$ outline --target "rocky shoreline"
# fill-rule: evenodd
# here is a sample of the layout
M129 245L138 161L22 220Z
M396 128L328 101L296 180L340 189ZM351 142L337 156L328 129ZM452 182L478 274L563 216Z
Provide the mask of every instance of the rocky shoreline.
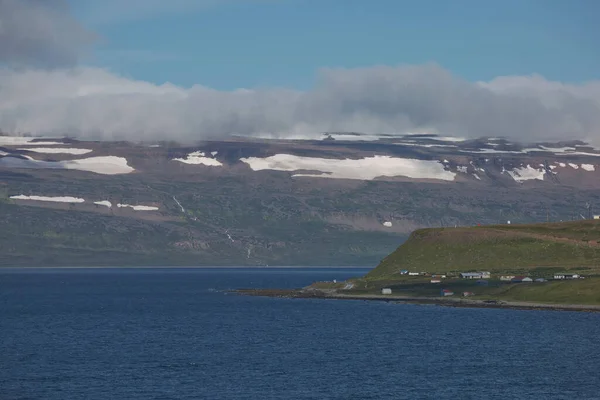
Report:
M453 307L480 308L499 308L527 310L569 311L590 312L600 312L600 305L554 304L535 303L497 300L479 300L458 298L426 297L416 297L392 295L377 295L343 294L333 290L303 289L239 289L232 292L242 295L284 298L302 298L346 300L381 301L410 304L426 304Z

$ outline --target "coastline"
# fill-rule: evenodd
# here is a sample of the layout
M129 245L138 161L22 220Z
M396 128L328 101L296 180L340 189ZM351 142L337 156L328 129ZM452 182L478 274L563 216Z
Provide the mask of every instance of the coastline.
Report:
M266 297L317 299L344 300L380 301L409 304L435 305L449 307L478 308L489 308L531 310L562 311L593 312L600 312L600 305L561 304L541 303L535 303L515 301L495 300L479 300L459 298L427 297L416 297L392 295L370 295L342 294L332 291L293 289L238 289L231 292L243 295Z
M5 270L38 269L355 269L359 270L364 269L373 269L369 266L365 267L366 266L210 266L206 265L192 266L151 266L153 265L147 266L140 265L142 266L0 266L0 271Z

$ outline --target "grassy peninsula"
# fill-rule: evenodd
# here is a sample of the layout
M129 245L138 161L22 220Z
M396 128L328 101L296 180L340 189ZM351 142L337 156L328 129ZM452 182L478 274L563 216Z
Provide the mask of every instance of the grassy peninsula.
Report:
M327 297L428 302L454 305L477 306L489 305L534 308L560 308L565 305L572 308L600 310L600 221L587 220L571 222L518 225L498 225L452 228L421 229L413 232L409 239L388 256L374 269L365 276L341 282L317 282L291 295L301 297L306 295ZM461 273L484 273L468 280Z

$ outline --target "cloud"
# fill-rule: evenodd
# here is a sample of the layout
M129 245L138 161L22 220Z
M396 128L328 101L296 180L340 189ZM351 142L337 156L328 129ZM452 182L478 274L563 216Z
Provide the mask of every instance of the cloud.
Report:
M200 85L184 88L169 84L158 85L126 78L98 68L17 71L0 70L0 129L15 134L24 132L50 136L67 134L78 138L143 140L170 139L185 141L224 137L233 134L249 135L270 134L277 137L317 136L323 131L350 131L399 134L419 129L469 137L502 136L525 140L585 139L600 142L600 82L575 85L549 81L540 76L500 77L488 82L473 83L461 79L436 65L381 67L350 69L326 69L320 72L314 88L305 92L283 89L218 91Z
M66 1L60 0L0 0L0 63L13 67L20 66L55 67L75 64L81 50L93 40L94 36L69 15Z

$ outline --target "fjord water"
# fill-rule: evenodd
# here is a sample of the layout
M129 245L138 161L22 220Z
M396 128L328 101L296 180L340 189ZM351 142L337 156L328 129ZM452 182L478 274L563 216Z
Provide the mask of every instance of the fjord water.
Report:
M0 399L299 399L600 399L600 314L566 312L452 308L359 301L287 299L238 296L224 290L242 287L300 287L317 280L343 279L364 274L367 270L353 269L0 269Z

